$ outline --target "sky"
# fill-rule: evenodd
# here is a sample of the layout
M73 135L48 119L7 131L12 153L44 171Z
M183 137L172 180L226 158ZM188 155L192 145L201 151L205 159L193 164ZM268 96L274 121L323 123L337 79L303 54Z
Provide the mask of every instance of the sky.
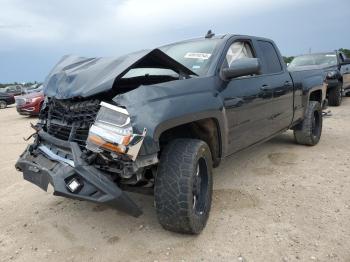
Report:
M176 41L202 36L210 29L217 34L231 33L261 36L273 39L280 49L283 55L288 56L314 52L329 51L341 48L350 48L350 0L246 0L242 1L232 0L97 0L0 0L0 83L37 81L42 82L51 69L63 55L72 54L89 57L116 56L143 49L153 48Z

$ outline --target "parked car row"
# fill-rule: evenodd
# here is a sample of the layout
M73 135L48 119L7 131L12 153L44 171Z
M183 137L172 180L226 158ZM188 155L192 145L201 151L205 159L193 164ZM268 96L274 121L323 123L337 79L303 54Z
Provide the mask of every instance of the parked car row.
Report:
M43 85L34 85L30 87L25 89L18 85L16 86L9 86L0 90L0 109L5 109L9 105L16 103L17 112L22 115L35 116L39 115L44 99L43 89Z

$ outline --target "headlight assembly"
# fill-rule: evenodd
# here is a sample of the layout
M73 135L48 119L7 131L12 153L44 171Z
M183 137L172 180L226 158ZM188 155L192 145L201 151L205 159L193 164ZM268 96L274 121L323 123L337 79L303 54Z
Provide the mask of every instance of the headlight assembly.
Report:
M131 126L129 113L123 108L103 102L101 102L101 107L94 123L90 128L86 148L94 152L98 152L107 151L115 153L127 154L135 161L144 138L146 132L145 128L142 134L134 134L132 126Z
M332 79L336 77L337 73L336 71L329 71L327 74L327 78Z

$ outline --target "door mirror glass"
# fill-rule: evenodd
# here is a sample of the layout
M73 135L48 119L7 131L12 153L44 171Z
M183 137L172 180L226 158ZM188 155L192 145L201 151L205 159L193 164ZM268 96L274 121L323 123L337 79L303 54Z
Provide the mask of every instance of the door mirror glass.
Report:
M221 74L223 79L226 80L243 76L248 76L250 75L259 74L261 69L260 62L258 58L242 58L236 60L232 62L228 68L224 68L221 70Z

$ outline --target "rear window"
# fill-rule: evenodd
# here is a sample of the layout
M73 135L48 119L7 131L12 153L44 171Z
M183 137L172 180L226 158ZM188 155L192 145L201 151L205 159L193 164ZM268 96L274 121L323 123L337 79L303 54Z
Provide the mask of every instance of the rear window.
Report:
M258 44L262 52L263 56L264 63L263 74L268 74L277 73L282 71L282 66L277 53L274 46L270 42L258 40Z

